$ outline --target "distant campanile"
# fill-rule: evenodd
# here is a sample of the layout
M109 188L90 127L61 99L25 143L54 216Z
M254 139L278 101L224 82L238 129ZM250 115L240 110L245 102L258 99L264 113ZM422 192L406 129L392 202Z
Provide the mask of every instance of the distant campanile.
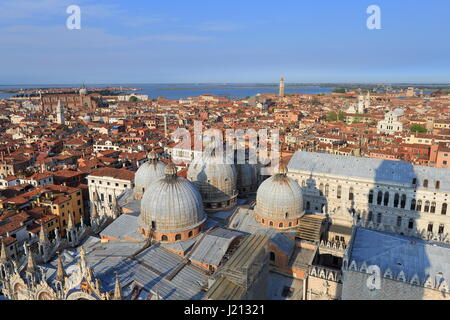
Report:
M286 80L282 77L281 77L279 85L279 95L280 97L284 97L284 92L285 86L284 81Z
M57 123L62 125L66 125L65 124L64 107L62 105L60 100L59 98L56 112L57 114Z

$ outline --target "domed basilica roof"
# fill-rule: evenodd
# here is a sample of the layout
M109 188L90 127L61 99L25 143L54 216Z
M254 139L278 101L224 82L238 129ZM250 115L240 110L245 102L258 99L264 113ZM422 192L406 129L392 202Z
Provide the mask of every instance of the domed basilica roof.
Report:
M154 182L164 177L164 170L166 166L162 161L158 161L156 153L153 151L148 154L149 160L140 166L135 175L135 193L143 193L147 190L149 185Z
M280 165L279 172L263 182L258 189L257 194L257 203L255 209L256 214L264 218L279 220L290 220L299 218L304 215L303 204L303 196L301 187L299 185L294 179L287 177L287 170L285 166Z
M150 184L141 201L141 222L143 227L147 229L151 229L158 232L179 232L194 228L202 224L206 219L206 214L204 213L201 195L194 184L183 178L177 176L177 170L173 164L169 164L165 169L165 177L157 181Z
M223 201L234 197L237 193L236 184L237 180L237 176L235 168L233 164L226 164L225 160L212 154L193 161L189 167L187 174L187 178L191 181L195 183L201 194L204 201Z

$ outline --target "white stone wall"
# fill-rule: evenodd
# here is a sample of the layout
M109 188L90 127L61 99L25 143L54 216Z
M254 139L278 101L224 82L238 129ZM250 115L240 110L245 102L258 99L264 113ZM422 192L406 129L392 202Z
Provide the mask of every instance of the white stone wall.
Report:
M97 192L98 197L97 208L99 215L106 215L113 218L113 210L111 210L111 206L115 198L119 197L125 189L130 189L134 188L133 182L128 180L121 180L109 177L88 176L89 195L92 209L93 205L94 193Z
M352 226L358 216L368 222L371 211L374 224L381 222L385 226L389 226L397 233L409 234L410 230L409 225L411 218L413 222L413 229L418 231L427 233L429 224L433 224L433 233L437 236L440 226L443 226L443 236L450 232L450 194L434 189L433 181L429 181L430 189L415 189L412 185L396 184L389 184L356 178L349 178L340 176L290 170L288 175L294 179L302 186L304 198L304 207L307 212L325 212L329 214L333 223L348 226ZM411 202L415 199L417 204L420 199L422 203L420 211L411 210ZM381 205L377 204L378 192L382 192L383 197ZM405 207L401 209L402 195L406 196ZM395 194L399 195L398 207L394 206ZM445 202L447 206L446 216L442 214L442 208ZM369 192L373 190L373 202L369 203ZM389 195L389 202L384 205L386 191ZM353 200L349 199L350 189L353 188ZM341 189L341 195L340 200L337 196L339 185ZM434 213L431 212L431 203L435 203ZM428 213L425 204L429 201ZM328 185L328 196L326 190L326 185ZM381 221L377 219L381 213ZM322 196L319 192L322 187Z

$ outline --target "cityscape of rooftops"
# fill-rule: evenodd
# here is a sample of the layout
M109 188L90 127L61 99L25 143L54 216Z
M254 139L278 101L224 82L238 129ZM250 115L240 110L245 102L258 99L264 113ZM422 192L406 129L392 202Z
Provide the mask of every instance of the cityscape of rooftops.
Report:
M243 317L275 315L282 308L305 306L316 300L450 300L450 51L448 14L450 3L436 0L390 1L386 0L306 1L203 1L36 0L0 1L0 211L0 305L12 300L103 300L115 305L117 300L142 300L163 308L179 301L170 311L176 316Z

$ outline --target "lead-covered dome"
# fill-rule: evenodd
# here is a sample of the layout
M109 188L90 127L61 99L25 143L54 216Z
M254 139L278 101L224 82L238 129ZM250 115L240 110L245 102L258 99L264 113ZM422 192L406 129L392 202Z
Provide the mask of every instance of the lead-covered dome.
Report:
M279 172L262 183L257 192L257 203L255 207L255 212L260 222L266 225L276 228L287 228L296 226L298 223L298 219L304 215L303 204L303 196L301 187L299 185L294 179L287 177L287 170L285 166L280 165Z
M141 198L144 193L148 188L150 184L164 177L164 170L166 166L163 162L159 161L156 154L153 150L148 156L149 160L140 166L135 175L135 188L134 188L137 198Z
M236 164L237 174L237 188L240 194L245 194L253 192L257 190L259 182L259 169L258 165L254 164L245 163L245 164Z
M141 202L141 226L146 230L158 234L162 241L171 241L171 236L173 236L173 241L183 240L192 236L192 230L195 234L201 230L201 226L206 220L206 216L203 209L201 195L193 184L184 178L176 176L177 170L173 164L169 164L165 169L165 177L151 184L146 192L145 192Z
M194 160L189 167L187 174L187 178L195 184L201 194L205 208L205 210L211 212L223 210L228 210L236 205L237 189L236 185L237 181L237 175L233 164L226 164L222 158L213 155L203 157L198 160Z

